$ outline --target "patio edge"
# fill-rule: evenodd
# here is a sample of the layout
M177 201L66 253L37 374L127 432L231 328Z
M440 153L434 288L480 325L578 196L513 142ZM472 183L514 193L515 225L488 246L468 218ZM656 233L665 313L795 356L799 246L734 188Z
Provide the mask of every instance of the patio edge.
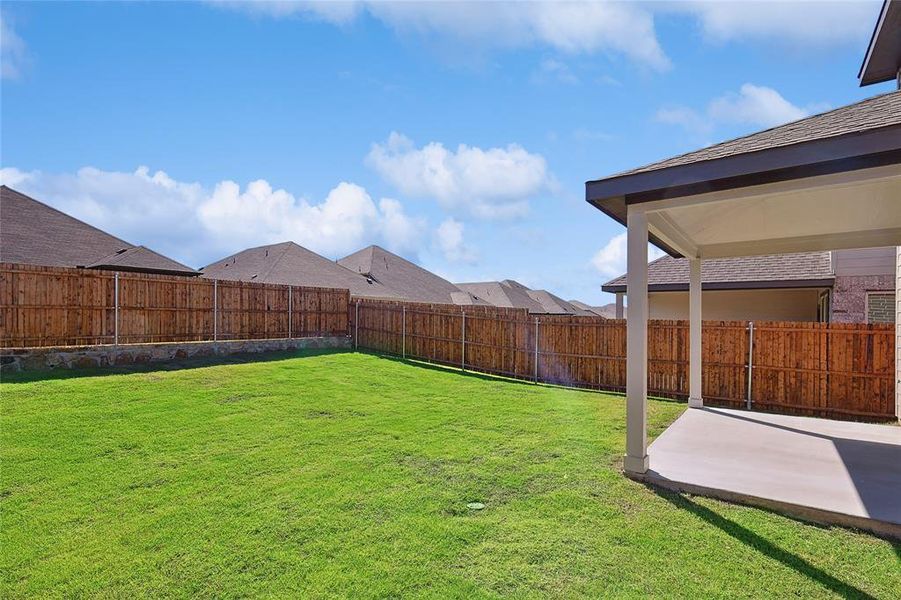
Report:
M745 494L676 481L659 476L652 471L643 474L624 472L625 476L635 481L675 492L684 493L721 500L735 504L757 507L778 512L790 517L821 525L841 527L860 530L893 541L901 541L901 525L885 521L841 513Z

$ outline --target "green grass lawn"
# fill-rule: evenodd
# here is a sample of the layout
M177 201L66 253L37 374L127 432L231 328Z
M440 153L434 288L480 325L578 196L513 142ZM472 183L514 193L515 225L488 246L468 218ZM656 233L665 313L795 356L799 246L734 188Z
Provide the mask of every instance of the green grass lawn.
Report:
M284 354L265 361L126 372L69 373L50 379L6 375L2 384L2 471L0 487L2 514L2 596L333 596L542 597L855 596L896 597L901 589L901 546L853 531L808 525L765 511L656 491L621 476L625 432L624 401L618 396L526 384L355 353ZM653 400L649 406L650 434L657 435L685 409L683 404ZM466 508L473 500L486 504L483 511Z

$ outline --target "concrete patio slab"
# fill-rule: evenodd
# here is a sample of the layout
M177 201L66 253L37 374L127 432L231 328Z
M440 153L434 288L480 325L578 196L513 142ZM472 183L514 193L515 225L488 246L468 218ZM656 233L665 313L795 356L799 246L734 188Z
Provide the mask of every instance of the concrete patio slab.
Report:
M687 410L649 447L650 469L640 479L666 488L774 509L803 519L864 529L886 536L901 539L901 427L847 422L723 409L704 408Z

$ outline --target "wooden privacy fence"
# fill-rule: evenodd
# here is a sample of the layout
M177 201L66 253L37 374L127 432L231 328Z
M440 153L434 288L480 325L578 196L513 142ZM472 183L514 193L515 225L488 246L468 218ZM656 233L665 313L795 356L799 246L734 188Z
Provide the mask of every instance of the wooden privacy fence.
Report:
M348 335L349 290L278 285L135 273L47 267L0 263L0 347L9 348L84 345L281 338Z
M704 321L702 334L703 396L708 403L832 417L886 419L894 418L894 325L719 321ZM532 315L523 310L476 306L433 305L354 299L349 312L356 347L489 373L567 386L624 391L626 379L626 321L591 317ZM683 398L688 396L689 325L687 321L650 321L648 332L648 388L652 395Z

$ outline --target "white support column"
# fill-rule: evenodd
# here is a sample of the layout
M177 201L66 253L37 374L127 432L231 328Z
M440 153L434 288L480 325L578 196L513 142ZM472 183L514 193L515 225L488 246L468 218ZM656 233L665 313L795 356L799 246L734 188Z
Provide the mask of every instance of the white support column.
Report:
M690 258L689 305L690 336L689 389L689 408L703 408L702 391L702 295L701 268L702 260L698 258Z
M627 321L627 380L626 384L627 416L627 427L626 454L624 458L624 469L628 472L642 474L648 470L647 439L646 425L647 415L647 334L648 302L647 291L648 223L646 214L630 207L627 217L627 292L629 299L629 317Z
M901 422L901 246L896 247L896 279L895 302L895 320L896 336L895 359L896 364L895 369L895 379L896 418Z
M616 303L615 316L616 319L624 319L624 293L620 292L615 295L616 299Z

